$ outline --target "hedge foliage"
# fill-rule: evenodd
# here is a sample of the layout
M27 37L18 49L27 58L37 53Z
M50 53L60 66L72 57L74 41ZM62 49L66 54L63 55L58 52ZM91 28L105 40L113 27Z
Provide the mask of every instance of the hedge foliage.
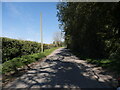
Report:
M40 52L41 48L40 50L40 43L36 42L30 41L19 40L13 39L2 37L2 63L3 63L12 59L16 57L21 57L22 55L26 55ZM44 44L44 49L47 49L53 47L53 45Z
M56 49L57 49L57 47L55 48L47 49L42 53L37 53L29 55L24 55L20 57L14 58L11 60L7 61L2 64L2 73L4 74L12 71L17 72L19 67L20 68L23 66L29 66L27 65L38 60L41 58L42 58L48 55L53 51Z

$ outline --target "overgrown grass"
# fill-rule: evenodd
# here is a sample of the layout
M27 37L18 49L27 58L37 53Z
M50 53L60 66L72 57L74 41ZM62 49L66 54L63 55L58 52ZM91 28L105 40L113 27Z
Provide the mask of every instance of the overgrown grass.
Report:
M94 58L89 58L80 54L81 53L76 52L71 50L71 52L75 55L80 59L85 60L89 63L94 64L97 66L103 67L104 68L112 72L114 72L120 75L120 62L118 60L114 59L97 59L99 58L95 59L96 58L92 59Z
M94 64L98 66L100 66L104 68L108 69L112 71L114 71L118 73L120 73L120 67L119 69L120 65L120 64L113 60L107 59L98 59L100 60L92 59L86 59L88 63L90 63Z
M119 75L120 75L120 65L119 58L117 61L115 58L109 59L104 59L100 58L102 59L98 58L92 58L84 56L77 52L71 50L71 54L72 53L80 59L85 60L89 63L93 64L97 66L103 67L105 69L109 71L114 72ZM118 55L118 57L119 57L119 56Z
M56 48L47 49L42 53L37 53L29 55L25 55L20 57L14 58L13 59L6 62L2 64L2 73L4 74L12 71L17 72L19 67L20 68L23 66L29 66L27 65L33 62L37 61L42 58L47 56L53 51L56 49L58 49L58 47L54 47Z

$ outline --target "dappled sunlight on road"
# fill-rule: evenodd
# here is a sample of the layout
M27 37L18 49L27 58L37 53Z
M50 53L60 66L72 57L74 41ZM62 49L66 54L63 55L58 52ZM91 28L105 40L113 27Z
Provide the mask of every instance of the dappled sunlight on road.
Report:
M69 50L62 48L61 48L57 50L53 54L47 57L47 59L35 66L34 67L34 68L30 70L22 76L17 79L11 83L7 84L6 87L7 88L26 88L24 87L31 88L109 88L108 84L103 81L99 81L98 79L99 79L91 69L90 67L86 65L85 61L79 59L69 52Z

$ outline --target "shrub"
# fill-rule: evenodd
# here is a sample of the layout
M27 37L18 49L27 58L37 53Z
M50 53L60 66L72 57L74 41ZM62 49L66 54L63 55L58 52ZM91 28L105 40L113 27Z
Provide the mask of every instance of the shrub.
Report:
M4 38L3 36L2 41L2 63L3 63L17 57L19 57L23 55L27 55L35 53L39 53L41 49L40 48L40 43L35 42L31 41L17 40L16 39ZM44 49L48 49L48 47L49 49L48 44L44 44Z

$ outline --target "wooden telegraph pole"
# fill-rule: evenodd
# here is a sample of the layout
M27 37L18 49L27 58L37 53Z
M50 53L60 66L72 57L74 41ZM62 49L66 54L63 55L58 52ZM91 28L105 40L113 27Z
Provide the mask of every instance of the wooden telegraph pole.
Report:
M41 52L43 52L43 41L42 28L42 13L40 13L40 33L41 39L40 37L41 41Z

